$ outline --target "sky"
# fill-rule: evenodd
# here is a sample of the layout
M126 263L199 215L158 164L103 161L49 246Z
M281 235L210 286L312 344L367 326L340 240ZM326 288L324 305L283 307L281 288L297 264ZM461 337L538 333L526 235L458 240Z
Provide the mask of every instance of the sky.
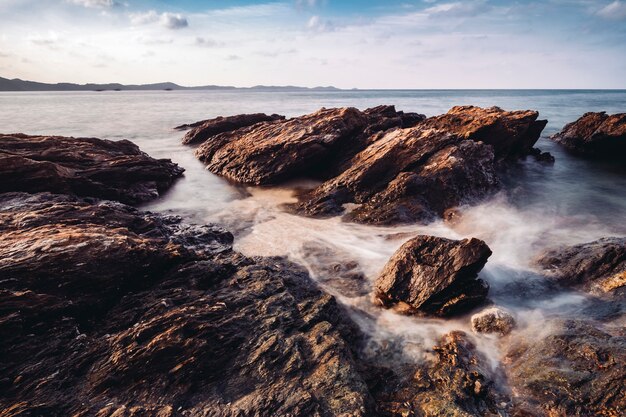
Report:
M265 85L332 86L347 88L626 88L626 0L466 0L278 0L260 1L238 0L0 0L0 76L47 82L148 83L169 81L184 85L223 85L244 86Z

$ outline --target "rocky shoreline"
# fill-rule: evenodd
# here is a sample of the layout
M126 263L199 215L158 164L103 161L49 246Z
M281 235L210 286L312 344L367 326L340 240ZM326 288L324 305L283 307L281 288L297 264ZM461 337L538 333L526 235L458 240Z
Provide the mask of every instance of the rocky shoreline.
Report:
M522 325L507 310L490 304L488 284L478 276L493 251L480 239L451 240L433 236L412 237L392 256L370 290L375 310L389 308L410 318L440 316L463 320L498 346L504 356L496 363L479 347L480 339L470 332L452 330L439 339L422 360L398 363L382 354L391 341L372 354L370 335L357 324L348 308L318 286L305 269L283 257L247 257L233 250L233 235L217 225L190 225L178 216L146 212L130 206L159 197L183 174L183 169L171 161L152 159L129 141L0 134L0 393L0 416L419 416L620 416L626 408L626 332L621 324L625 309L626 241L619 237L550 250L534 261L542 278L560 288L575 288L618 312L603 322L590 318L547 320L541 331ZM397 111L390 105L361 111L353 108L325 109L295 119L257 114L217 118L187 125L185 143L197 145L196 154L212 172L239 183L273 185L301 177L314 178L322 184L301 194L289 211L308 216L342 215L345 220L378 225L430 221L438 217L450 218L459 205L481 201L500 187L500 168L526 156L551 159L533 148L546 123L533 111L508 112L498 108L456 107L437 118Z

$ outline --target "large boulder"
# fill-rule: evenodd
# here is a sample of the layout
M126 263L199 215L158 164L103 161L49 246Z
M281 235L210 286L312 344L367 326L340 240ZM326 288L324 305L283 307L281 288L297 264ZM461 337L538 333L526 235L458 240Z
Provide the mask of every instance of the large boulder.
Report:
M527 338L520 340L509 348L505 358L509 382L516 393L516 407L520 416L533 415L564 416L622 416L626 407L626 339L624 334L619 335L598 328L590 322L569 320L551 324L550 335L538 337L537 332L529 333Z
M556 281L561 285L578 288L600 295L604 294L626 296L626 238L614 237L610 238L603 238L592 242L569 246L564 246L550 250L540 255L537 261L548 277Z
M256 415L261 416L370 416L373 402L354 361L352 348L358 346L359 334L333 297L317 289L304 269L279 258L247 258L231 250L232 235L218 227L185 225L179 218L141 212L122 204L51 194L6 193L0 196L0 366L0 414L32 416L181 416L185 415L222 416Z
M205 120L187 125L176 126L176 130L190 129L183 138L182 143L188 145L201 144L209 138L218 134L227 132L254 125L258 123L275 121L285 119L285 117L277 114L269 115L262 113L256 113L254 114L245 114L223 117L222 116L212 119Z
M584 114L581 118L565 126L562 131L552 136L552 139L574 153L594 157L599 157L609 159L626 159L626 113L621 113L612 115L608 115L604 112L590 112Z
M383 106L362 112L354 108L322 109L317 112L292 119L263 123L211 136L196 150L196 156L205 163L211 172L241 183L260 185L274 184L301 177L326 177L340 165L364 147L370 135L377 131L411 125L423 119L422 115L406 114L397 111L391 106Z
M141 203L155 198L172 185L175 179L181 176L184 170L167 159L153 159L128 140L112 141L93 138L78 138L55 136L29 136L22 134L0 135L0 192L20 191L27 192L35 192L46 191L115 200L130 204Z
M375 298L386 307L400 302L407 304L417 312L433 315L446 316L464 312L480 304L485 300L489 288L487 283L477 278L477 274L484 266L492 252L485 242L474 238L457 241L433 236L420 235L406 242L392 257L386 265L375 283Z
M529 111L507 112L495 107L487 109L470 106L452 108L447 114L427 119L412 128L395 130L374 137L371 144L352 159L347 168L339 175L316 188L300 195L299 203L292 207L294 211L305 215L324 216L342 214L345 203L357 203L357 207L344 216L347 220L372 224L390 224L416 222L427 222L443 215L445 211L461 204L474 201L497 189L499 182L496 168L501 161L536 152L532 148L546 123L546 120L537 120L537 112Z

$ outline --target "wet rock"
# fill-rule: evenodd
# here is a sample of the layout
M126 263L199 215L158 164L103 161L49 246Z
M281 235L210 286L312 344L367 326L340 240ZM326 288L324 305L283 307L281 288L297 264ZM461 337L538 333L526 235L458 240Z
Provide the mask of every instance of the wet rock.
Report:
M269 115L262 113L245 114L223 117L219 117L194 123L187 125L182 125L175 128L178 130L192 129L183 136L182 144L189 145L201 144L209 138L218 134L229 132L242 128L254 125L263 122L269 122L286 119L285 117L277 114Z
M626 238L611 237L613 238L603 238L593 242L570 246L565 246L548 251L540 256L537 260L538 264L543 268L547 276L562 285L579 288L597 294L610 294L622 297L626 295Z
M205 163L210 171L240 183L261 185L274 184L301 177L326 177L338 167L365 146L370 136L377 131L416 123L423 118L419 115L396 112L392 106L384 106L362 112L354 108L322 109L315 113L291 119L268 123L264 123L212 136L196 150L196 156Z
M180 177L184 170L169 160L151 158L128 140L112 141L93 138L77 138L54 136L29 136L21 134L0 135L0 192L20 191L29 192L47 191L121 201L130 204L135 204L153 199L170 187L176 178Z
M5 193L0 196L0 354L0 408L10 415L55 416L82 415L114 416L251 415L265 416L284 415L301 416L372 415L372 400L352 355L360 336L333 297L319 291L303 269L280 258L247 258L231 250L232 235L218 227L185 225L178 217L145 213L119 203L50 194Z
M503 385L503 375L499 370L493 371L487 358L479 352L469 336L462 331L454 331L442 337L438 345L433 348L435 355L434 361L428 361L418 367L413 376L408 379L380 385L378 390L373 391L382 414L386 416L422 416L426 417L447 416L461 417L478 416L496 416L507 415L511 407L511 399ZM388 375L389 381L393 381Z
M473 315L471 318L472 330L478 333L497 333L501 335L509 334L516 324L514 317L511 313L499 307L491 307Z
M516 406L520 415L581 416L601 415L606 416L621 416L626 406L626 337L599 329L590 322L569 320L551 324L556 327L547 337L537 337L537 334L530 334L526 340L522 340L510 348L506 355L507 371L510 383L517 395Z
M405 243L390 259L375 283L375 298L386 307L401 302L407 303L417 312L441 316L448 316L466 311L482 303L485 299L489 288L487 283L477 278L477 274L483 267L492 253L488 246L482 241L474 238L457 241L438 237L421 235Z
M610 159L626 159L626 113L621 113L612 115L608 115L604 112L589 112L574 122L567 124L562 131L550 137L555 141L571 151L582 155Z
M470 203L496 190L499 185L496 167L501 161L529 154L547 121L537 121L537 112L529 111L507 112L497 108L482 109L477 107L454 107L447 114L428 119L411 128L391 131L377 136L370 145L354 157L345 171L313 190L302 194L299 203L292 208L297 213L316 216L325 216L342 214L346 203L357 203L357 207L346 215L347 220L372 224L391 224L416 222L428 222L461 204Z

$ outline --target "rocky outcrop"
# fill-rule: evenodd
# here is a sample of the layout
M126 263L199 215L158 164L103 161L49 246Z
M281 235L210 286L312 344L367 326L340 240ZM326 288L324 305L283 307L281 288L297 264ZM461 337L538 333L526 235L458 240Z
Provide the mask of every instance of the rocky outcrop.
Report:
M626 159L626 113L608 115L604 112L588 112L574 122L567 124L562 131L552 136L553 140L572 152L587 156L604 158L609 159Z
M188 145L201 144L209 138L218 134L232 131L264 122L269 122L286 119L285 117L277 114L269 115L262 113L245 114L223 117L219 117L198 122L187 125L183 125L176 127L177 130L192 129L187 132L183 138L182 143Z
M537 261L548 277L555 280L561 285L579 288L597 294L626 296L626 238L603 238L593 242L570 246L565 246L548 251L540 256Z
M315 113L291 119L267 123L263 123L211 136L196 151L196 156L205 163L211 172L241 183L260 185L274 184L300 177L326 177L337 170L339 166L364 147L369 137L376 132L394 127L410 126L422 120L424 116L398 112L391 106L383 106L362 112L354 108L322 109Z
M0 135L0 192L9 192L13 191L34 192L46 191L115 200L130 204L135 204L153 199L170 187L176 178L180 177L184 170L169 160L151 158L130 141L112 141L93 138L77 138L54 136L29 136L21 134Z
M403 244L389 261L375 283L375 297L381 304L388 306L401 302L406 303L417 312L441 316L447 316L466 311L482 303L485 299L489 288L487 283L477 278L477 274L483 267L492 253L488 246L482 241L474 238L457 241L438 237L421 235Z
M570 320L553 324L556 328L546 337L538 338L536 333L529 334L527 339L520 341L509 349L505 359L510 382L517 394L516 407L519 411L518 415L581 416L616 416L623 415L626 405L626 336L617 334L612 334L587 322Z
M510 333L516 324L515 320L512 314L504 309L499 307L491 307L472 315L471 319L472 331L479 333L496 333L501 335L505 335Z
M497 189L499 184L496 166L501 161L523 155L537 153L532 148L546 123L546 120L537 120L537 112L529 111L507 112L497 108L482 109L477 107L453 107L448 114L427 119L413 128L396 130L380 135L370 145L351 160L348 168L339 175L311 191L300 195L300 203L292 207L298 213L317 216L342 214L346 202L360 205L346 215L346 220L374 224L389 224L430 221L436 217L442 217L445 211L458 205L476 200Z
M497 416L508 415L512 405L510 395L503 386L503 376L499 370L493 370L489 361L482 353L478 352L470 337L462 331L454 331L443 336L438 345L433 348L435 360L420 364L409 379L393 384L389 384L374 392L379 408L384 416L417 416L430 417L447 416L458 417L481 416Z
M7 193L0 196L0 352L0 408L5 415L62 416L73 415L126 416L238 415L363 416L372 411L371 397L355 365L351 348L359 345L357 333L333 298L317 289L303 269L280 258L247 258L231 250L232 235L216 226L195 226L183 224L178 217L144 213L119 203L50 194Z

